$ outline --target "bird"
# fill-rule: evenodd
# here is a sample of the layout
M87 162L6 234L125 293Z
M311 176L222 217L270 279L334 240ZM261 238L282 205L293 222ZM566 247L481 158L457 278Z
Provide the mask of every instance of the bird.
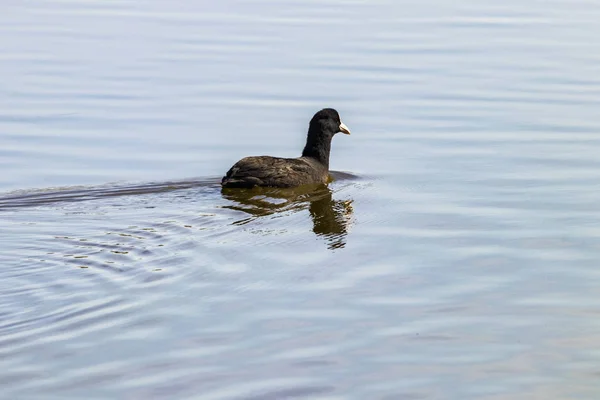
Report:
M313 184L327 184L329 180L329 162L332 137L339 132L350 135L350 130L341 120L338 112L332 108L324 108L316 113L310 120L306 143L301 156L297 158L284 158L268 156L252 156L243 158L234 164L222 179L221 184L223 188L239 188L268 187L287 188Z

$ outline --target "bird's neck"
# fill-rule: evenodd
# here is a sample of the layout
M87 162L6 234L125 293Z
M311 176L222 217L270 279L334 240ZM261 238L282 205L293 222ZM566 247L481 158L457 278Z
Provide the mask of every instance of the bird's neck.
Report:
M313 132L309 131L306 144L302 154L303 157L310 157L315 159L323 165L329 170L329 160L331 145L332 135L323 134L322 132Z

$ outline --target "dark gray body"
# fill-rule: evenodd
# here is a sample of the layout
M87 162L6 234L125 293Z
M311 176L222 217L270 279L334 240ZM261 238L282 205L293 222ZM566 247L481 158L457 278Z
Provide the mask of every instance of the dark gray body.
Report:
M256 186L277 187L292 187L310 184L326 184L329 180L329 173L327 167L312 157L284 158L265 156L254 156L252 157L245 157L233 165L222 179L222 185L225 187L252 187Z
M312 184L329 184L329 162L332 137L340 131L350 135L350 130L342 123L337 111L330 108L325 108L316 113L310 121L306 144L300 158L283 158L267 156L257 156L243 158L231 167L222 180L222 187L251 187L258 186L286 188Z

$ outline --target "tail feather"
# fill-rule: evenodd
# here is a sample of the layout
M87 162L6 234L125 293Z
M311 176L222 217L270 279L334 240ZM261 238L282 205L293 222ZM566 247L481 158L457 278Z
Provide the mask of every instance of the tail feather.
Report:
M255 186L260 186L264 183L259 178L253 177L241 177L237 178L224 176L221 183L222 187L235 188L251 188Z

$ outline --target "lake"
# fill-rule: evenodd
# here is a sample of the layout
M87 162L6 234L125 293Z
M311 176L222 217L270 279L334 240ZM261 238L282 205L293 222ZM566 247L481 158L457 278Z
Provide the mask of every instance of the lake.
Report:
M6 1L0 20L0 277L0 383L5 399L94 399L597 399L600 394L600 251L600 3L586 0L562 1L288 1L159 2L51 0L43 2ZM221 190L220 178L235 161L249 155L299 156L311 116L322 107L335 107L353 134L334 137L331 158L334 182L316 190Z

